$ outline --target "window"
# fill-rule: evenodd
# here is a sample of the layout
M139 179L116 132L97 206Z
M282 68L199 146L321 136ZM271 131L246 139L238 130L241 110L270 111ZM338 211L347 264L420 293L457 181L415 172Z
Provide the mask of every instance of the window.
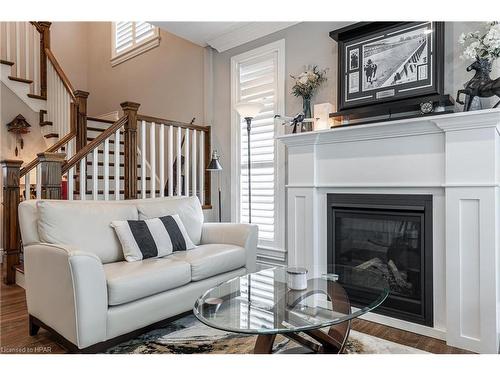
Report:
M275 123L274 114L284 114L284 40L232 57L232 164L234 180L232 184L232 221L249 222L247 150L249 146L247 139L246 123L234 110L234 105L241 101L256 101L264 104L264 109L253 119L250 139L252 204L251 211L252 223L259 225L259 252L261 257L271 257L276 260L284 261L284 183L283 179L284 167L282 145L276 144L275 136L283 132L283 128Z
M112 66L119 64L148 50L158 46L160 42L159 31L158 27L156 27L146 22L114 22L112 29L112 58L111 60Z

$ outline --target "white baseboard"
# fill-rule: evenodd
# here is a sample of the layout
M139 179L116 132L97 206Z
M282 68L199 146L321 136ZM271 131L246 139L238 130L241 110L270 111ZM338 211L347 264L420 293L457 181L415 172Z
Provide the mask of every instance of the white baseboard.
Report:
M405 321L398 319L382 315L372 312L368 312L358 317L358 318L391 327L414 333L433 338L446 341L446 332L445 330L433 327L429 327L414 323ZM329 308L330 304L324 300L315 301L325 308ZM357 308L352 306L352 310L355 311L360 310Z
M15 279L16 284L24 289L26 289L25 284L25 277L24 273L20 272L16 270L16 281Z
M369 312L359 317L361 319L377 323L399 329L430 337L446 341L446 333L444 330L432 327L425 326L418 324L382 315L377 314L372 312ZM357 309L353 307L353 310Z

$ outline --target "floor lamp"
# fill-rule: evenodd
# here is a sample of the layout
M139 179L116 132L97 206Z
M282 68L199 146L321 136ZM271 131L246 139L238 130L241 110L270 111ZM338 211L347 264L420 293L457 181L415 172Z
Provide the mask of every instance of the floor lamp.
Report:
M219 172L217 173L218 183L218 210L219 222L221 222L221 186L220 175L223 168L222 167L219 161L219 156L217 152L217 150L213 150L212 157L208 167L207 166L207 171L214 172Z
M235 105L235 110L239 113L240 117L245 119L247 126L247 155L248 177L248 222L251 223L251 159L250 144L251 122L256 115L261 112L264 106L262 103L252 102L241 102Z

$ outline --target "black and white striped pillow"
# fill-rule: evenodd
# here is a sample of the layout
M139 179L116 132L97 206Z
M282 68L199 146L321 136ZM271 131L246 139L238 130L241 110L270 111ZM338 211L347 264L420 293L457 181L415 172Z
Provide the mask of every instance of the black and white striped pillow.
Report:
M154 257L163 257L170 254L174 251L188 250L194 248L195 246L189 237L183 224L178 215L169 215L164 217L142 220L112 221L110 225L114 228L123 250L125 260L131 262Z

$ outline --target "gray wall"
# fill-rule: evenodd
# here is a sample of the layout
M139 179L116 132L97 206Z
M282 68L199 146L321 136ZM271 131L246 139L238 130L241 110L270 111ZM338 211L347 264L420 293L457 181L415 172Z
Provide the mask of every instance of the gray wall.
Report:
M308 65L317 65L321 68L328 68L328 82L317 94L313 99L313 103L329 102L335 105L337 100L336 79L337 45L328 35L330 31L345 26L348 22L304 22L246 44L221 53L213 52L213 147L219 149L221 156L221 162L224 168L222 175L223 207L223 220L230 220L231 204L230 198L231 184L230 169L231 165L230 148L231 135L230 122L231 111L230 84L230 60L233 56L258 47L285 38L286 60L286 84L285 89L286 97L285 108L288 115L301 111L301 100L289 94L291 90L292 82L290 75L299 73ZM474 31L482 27L483 23L473 22L448 22L445 27L445 92L455 96L457 91L473 74L465 72L465 68L469 63L460 58L461 50L457 42L459 35L463 32ZM491 77L497 77L500 73L500 64L497 63Z

